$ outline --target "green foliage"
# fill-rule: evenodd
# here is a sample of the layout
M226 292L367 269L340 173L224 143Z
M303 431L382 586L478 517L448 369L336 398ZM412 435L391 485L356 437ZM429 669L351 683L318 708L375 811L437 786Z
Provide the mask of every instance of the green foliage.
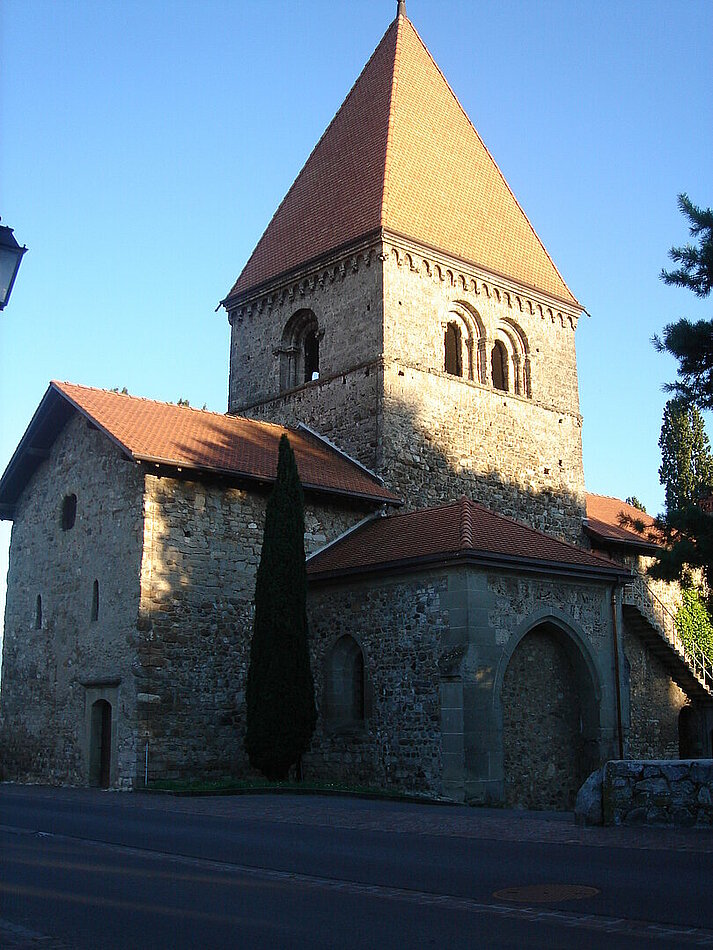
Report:
M118 393L126 395L130 394L129 393L127 387L123 387L120 391L118 387L113 387L110 391L114 393Z
M676 616L676 629L689 650L694 644L700 647L712 661L713 659L713 624L703 599L699 592L696 588L692 587L682 590L682 604Z
M710 480L710 451L698 410L713 409L713 320L701 320L696 323L683 319L665 327L662 338L654 336L654 345L661 351L668 352L678 360L678 380L665 388L676 393L679 400L689 408L690 439L704 448L699 472L693 462L693 487L669 498L668 478L673 476L667 469L664 473L665 462L663 456L660 474L667 486L667 512L656 524L666 542L649 572L652 576L667 580L686 578L692 568L701 568L709 598L709 606L713 606L713 514L706 513L695 501ZM690 233L698 243L670 249L670 257L679 267L671 271L662 271L661 276L665 283L690 289L700 298L708 297L713 287L713 210L696 207L684 193L678 197L679 209L688 219ZM663 427L661 439L665 439Z
M625 503L645 513L646 513L646 507L635 495L631 495L625 499Z
M176 405L178 406L185 407L190 407L190 403L188 399L183 398L179 398L177 401Z
M713 320L701 320L694 323L684 318L664 327L662 338L654 336L654 345L661 351L666 351L675 357L679 364L677 382L667 386L667 390L675 392L700 410L713 409ZM690 289L700 298L708 297L713 289L713 211L709 208L704 210L692 204L686 194L678 196L679 208L688 219L690 235L698 239L698 244L672 248L669 253L672 260L681 266L671 271L662 270L661 277L665 283Z
M660 482L665 486L666 507L667 511L684 508L694 503L708 488L713 481L713 459L702 416L696 407L687 403L679 397L668 401L664 410L663 422L659 442L662 453L662 461L659 471Z
M261 558L256 577L255 612L246 693L247 715L246 748L251 764L271 780L282 780L307 748L316 724L314 688L309 658L306 607L306 573L304 549L304 504L296 462L287 435L280 440L276 483L267 504Z

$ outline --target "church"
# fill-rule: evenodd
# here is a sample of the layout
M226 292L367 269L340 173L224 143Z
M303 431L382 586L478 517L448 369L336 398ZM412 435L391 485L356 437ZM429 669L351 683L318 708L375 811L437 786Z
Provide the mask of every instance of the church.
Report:
M0 779L133 789L160 779L251 775L244 748L246 674L265 505L275 474L279 438L289 435L305 491L310 647L319 717L303 767L304 778L384 788L461 801L567 809L587 775L607 759L711 755L713 680L674 632L680 590L644 576L658 543L649 518L643 535L622 524L627 504L585 492L575 342L579 305L399 1L395 18L284 198L223 303L231 328L228 411L225 415L52 381L0 482L0 517L13 520L0 699Z

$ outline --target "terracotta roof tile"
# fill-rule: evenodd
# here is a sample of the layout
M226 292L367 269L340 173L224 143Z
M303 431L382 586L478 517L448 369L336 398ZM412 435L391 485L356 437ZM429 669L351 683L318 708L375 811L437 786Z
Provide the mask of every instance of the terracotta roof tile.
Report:
M239 294L328 251L382 228L392 231L577 305L573 297L482 141L410 21L402 15L394 20L278 209L229 295Z
M602 540L614 543L651 546L657 547L662 545L663 539L655 527L655 518L617 498L586 493L586 517L585 527L589 533ZM644 530L642 534L632 526L622 525L622 518L630 518L643 524Z
M134 460L268 481L275 480L279 441L282 434L287 434L295 454L303 487L311 489L396 503L400 500L385 488L375 476L314 434L301 428L293 429L265 422L178 406L63 382L51 382L46 399L57 392L100 428ZM16 455L22 451L22 441Z
M308 573L315 578L338 574L442 559L447 560L465 556L480 557L484 560L549 565L555 564L573 571L622 573L621 567L609 559L557 539L494 512L463 497L460 501L447 505L371 520L314 555L308 561Z

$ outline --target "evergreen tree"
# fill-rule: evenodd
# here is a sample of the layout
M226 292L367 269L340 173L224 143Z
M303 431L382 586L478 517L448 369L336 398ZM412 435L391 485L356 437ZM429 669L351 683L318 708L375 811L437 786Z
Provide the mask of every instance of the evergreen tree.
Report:
M644 504L634 495L629 496L625 499L625 503L645 513L646 513L646 508Z
M709 607L713 607L713 515L707 512L689 496L683 507L670 507L667 482L667 513L656 522L666 542L649 572L656 578L689 580L691 568L698 568L703 574ZM701 320L695 323L681 319L664 327L662 338L654 336L654 344L659 350L668 352L679 361L678 380L666 387L689 407L704 411L713 408L713 320ZM679 209L688 219L690 233L698 243L670 249L669 256L679 266L671 271L662 271L661 276L665 283L690 289L700 298L708 297L713 289L713 210L696 207L684 193L678 196ZM691 422L691 438L701 441L702 421L698 415L695 424ZM702 471L697 485L702 489L706 476ZM671 503L679 504L680 499L672 497Z
M654 336L654 344L659 350L668 352L678 360L678 381L666 387L702 410L713 409L713 320L701 320L694 323L685 318L664 327L662 338ZM679 209L688 218L690 234L698 240L698 244L672 248L668 254L679 267L671 271L662 270L661 277L667 284L688 288L701 298L708 297L713 289L713 210L709 208L704 210L692 204L686 193L678 196Z
M255 610L246 693L247 713L246 748L251 764L271 780L282 780L308 747L316 722L314 688L309 658L306 607L306 573L304 549L304 508L302 491L295 459L287 435L280 440L276 483L267 504L261 557L256 579Z
M668 401L664 410L663 421L659 442L662 454L662 461L659 470L660 483L665 486L666 511L671 512L693 504L708 488L713 480L713 459L702 416L696 407L678 397Z

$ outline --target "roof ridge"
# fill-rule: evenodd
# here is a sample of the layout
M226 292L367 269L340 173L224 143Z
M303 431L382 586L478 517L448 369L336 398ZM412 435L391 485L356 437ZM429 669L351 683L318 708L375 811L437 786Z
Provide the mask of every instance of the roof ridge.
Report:
M457 105L489 158L502 181L527 223L531 231L575 304L581 305L567 284L520 203L510 187L497 162L484 142L450 84L412 22L405 17L424 50L442 79Z
M402 20L408 18L398 14L395 21L397 32L394 53L394 60L392 68L392 75L385 151L380 220L382 228L385 226L388 203L389 157L392 146L394 119L394 106L398 84L400 61L400 42L402 34Z
M472 512L469 501L464 493L460 499L459 503L460 513L460 545L461 549L465 549L472 548L474 543L473 535Z

